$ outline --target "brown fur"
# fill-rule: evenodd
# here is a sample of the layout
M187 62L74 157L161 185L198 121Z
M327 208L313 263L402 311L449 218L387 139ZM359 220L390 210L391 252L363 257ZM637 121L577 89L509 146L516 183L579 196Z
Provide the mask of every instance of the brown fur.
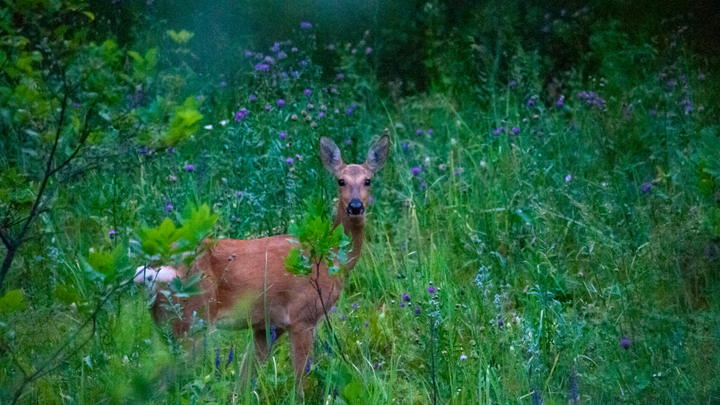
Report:
M311 277L314 283L316 276L323 297L324 311L317 292L309 277L298 277L286 271L284 261L292 247L298 247L289 234L251 240L220 240L196 260L190 272L200 272L205 275L199 282L204 294L191 297L185 301L182 319L177 319L171 324L175 336L182 336L189 331L193 317L223 323L236 328L245 328L249 326L253 329L256 356L262 361L267 355L266 329L268 325L274 326L278 337L285 332L289 333L294 369L298 379L302 379L311 347L316 325L337 301L343 288L343 277L329 275L326 266L322 266L318 277L314 271ZM351 270L357 262L362 249L365 214L355 216L348 214L348 204L353 199L361 200L365 208L368 203L370 187L365 184L384 163L388 155L389 141L386 135L371 147L367 161L361 165L346 165L342 162L339 149L327 138L321 138L320 154L324 164L337 178L345 182L345 186L340 186L335 226L342 224L347 235L352 238L352 250L348 255L347 271ZM168 319L163 304L164 296L158 296L152 309L154 320ZM180 269L182 275L187 272Z

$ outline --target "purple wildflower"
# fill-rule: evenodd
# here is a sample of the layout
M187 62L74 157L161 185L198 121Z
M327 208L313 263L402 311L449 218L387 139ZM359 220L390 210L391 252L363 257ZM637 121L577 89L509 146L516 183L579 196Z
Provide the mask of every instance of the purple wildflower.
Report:
M257 97L253 94L252 93L249 97L249 101L252 102L256 101L257 99Z
M565 177L565 181L567 182L570 182L572 178L571 174L569 174Z
M114 230L110 230L108 233L108 234L111 239L115 237L116 235L116 231Z
M641 188L642 193L643 193L647 194L651 189L651 183L647 182L649 183L644 183Z
M530 98L532 99L528 99L527 104L528 107L531 107L535 105L535 103L534 99Z
M312 92L311 89L305 89L304 93L307 97L311 96Z
M293 158L289 157L286 159L286 163L289 165L292 165L294 162Z
M169 154L174 154L175 150L175 148L174 147L170 147L165 151Z
M301 22L301 29L306 30L310 30L312 28L312 24L308 22Z
M517 82L513 80L509 82L509 87L512 88L516 87L517 86Z
M172 204L167 204L165 208L167 212L169 212L173 211L174 207Z
M412 170L412 174L416 176L420 173L420 169L418 167L414 167Z
M414 310L415 315L418 316L421 314L421 308L419 307L415 307Z
M306 360L305 373L310 372L311 368L311 363L309 359Z
M344 80L345 76L343 73L338 73L337 76L337 80Z
M521 132L519 127L513 127L511 131L511 134L516 135Z
M410 301L410 297L409 294L405 293L402 296L402 300L408 302Z
M337 306L333 306L331 309L331 311L336 312L337 310Z
M226 366L227 368L233 360L234 358L234 353L232 345L231 344L229 351L228 360Z
M241 108L236 114L234 120L236 121L234 122L239 122L245 118L249 115L249 111L245 108Z
M365 321L365 327L368 327L369 326L369 322L367 321Z
M371 52L374 50L370 47L366 47L365 52L367 54L373 53Z
M277 337L276 328L273 324L270 329L270 345L272 346L276 340Z
M352 115L354 111L353 108L350 107L346 109L345 112L348 115Z
M561 95L559 99L556 101L555 105L559 107L565 106L564 105L564 95Z
M433 129L429 129L428 128L427 133L429 136L433 134L434 133Z
M216 354L215 363L216 369L219 369L221 363L220 360L220 348L217 348L216 350Z
M252 57L253 55L253 53L251 51L247 50L245 52L245 57Z
M359 306L357 302L355 302L352 304L352 308L356 310L356 308L357 310Z
M373 204L375 200L374 199L371 195L369 198L369 203L372 204Z
M465 360L468 358L465 354L461 354L460 358L459 359L460 361Z
M304 60L300 62L301 66L303 67L307 67L307 62Z
M220 84L221 87L226 87L227 85L228 84L224 81L223 80Z
M320 112L318 115L319 118L323 118L325 117L325 113L324 112Z
M431 285L432 286L429 286L427 290L429 294L434 294L436 290L435 291L435 287Z
M422 133L422 129L417 129L416 131L416 135L421 135Z
M185 170L188 172L190 172L194 171L194 165L192 164L188 164L185 166Z
M285 139L287 136L288 135L284 132L280 132L279 135L279 136L281 139Z
M631 347L630 346L631 343L629 338L625 336L623 336L620 341L620 345L623 349L627 350Z
M285 105L285 101L282 99L278 99L277 104L277 105L279 108L284 106Z

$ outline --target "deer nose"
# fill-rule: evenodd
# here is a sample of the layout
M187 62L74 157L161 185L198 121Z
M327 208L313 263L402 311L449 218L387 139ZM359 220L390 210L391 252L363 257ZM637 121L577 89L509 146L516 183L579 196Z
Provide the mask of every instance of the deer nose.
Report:
M353 199L352 199L348 205L347 210L348 214L353 215L360 215L364 213L364 208L363 204L359 199L355 198Z

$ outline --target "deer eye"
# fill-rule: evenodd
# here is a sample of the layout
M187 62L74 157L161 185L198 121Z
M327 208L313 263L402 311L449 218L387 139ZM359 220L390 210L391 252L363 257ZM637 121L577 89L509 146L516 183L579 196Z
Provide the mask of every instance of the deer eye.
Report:
M344 179L338 179L338 185L341 186L345 186L345 182Z
M366 185L364 186L370 186L371 182L371 180L370 179L366 179L364 184Z

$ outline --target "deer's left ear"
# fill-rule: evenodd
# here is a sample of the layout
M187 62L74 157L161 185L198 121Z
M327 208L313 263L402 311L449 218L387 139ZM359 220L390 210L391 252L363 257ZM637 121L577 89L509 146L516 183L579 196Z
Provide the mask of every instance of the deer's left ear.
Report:
M367 158L365 164L371 171L376 172L383 166L387 159L389 152L389 137L385 135L372 145L368 152Z

